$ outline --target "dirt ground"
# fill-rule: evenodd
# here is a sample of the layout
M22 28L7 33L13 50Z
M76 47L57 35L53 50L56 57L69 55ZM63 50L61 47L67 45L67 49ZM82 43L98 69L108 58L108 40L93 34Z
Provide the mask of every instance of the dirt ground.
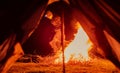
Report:
M65 72L68 73L120 73L120 70L115 67L110 61L102 59L94 59L94 60L86 62L78 62L80 63L76 62L78 63L72 62L65 65ZM42 63L24 63L16 62L10 69L8 72L9 73L62 73L62 68L63 70L62 64L58 64L44 63L40 62Z

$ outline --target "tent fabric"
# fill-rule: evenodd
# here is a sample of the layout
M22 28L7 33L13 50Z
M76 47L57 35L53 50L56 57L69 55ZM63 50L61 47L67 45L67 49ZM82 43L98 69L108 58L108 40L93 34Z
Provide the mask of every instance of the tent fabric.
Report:
M16 38L15 34L13 34L3 42L4 43L0 45L0 63L4 60L6 56L8 51L13 49L9 49L12 48L15 42L15 38Z
M16 60L24 54L22 50L21 46L29 37L35 29L40 21L42 15L45 9L45 5L46 7L47 5L48 0L43 0L45 1L39 0L21 0L15 1L17 0L9 0L11 1L6 0L2 1L4 0L0 1L0 25L1 23L0 28L0 71L1 73L5 73L11 66Z
M73 17L74 18L78 20L83 28L85 30L89 37L96 47L97 51L106 58L112 61L116 66L120 68L120 59L119 55L120 49L119 50L120 40L120 1L118 0L77 0L68 0L69 2L69 4L67 4L61 0L58 5L59 6L56 6L56 3L54 7L55 7L56 11L58 11L58 15L62 15L60 14L63 13L64 10L65 25L67 28L68 29L64 29L69 31L68 26L70 29L69 24ZM47 4L48 0L25 0L27 1L22 0L18 1L14 0L8 1L4 0L6 1L0 2L0 24L2 24L0 28L0 46L5 43L3 42L13 33L17 34L16 35L16 40L12 42L14 42L18 41L22 44L26 42L27 40L36 30L41 21L41 17L43 17L44 10L46 9ZM59 11L60 8L64 8L63 9ZM66 31L65 31L66 35L67 33ZM69 35L70 33L68 31ZM110 43L113 42L112 44ZM14 46L13 44L12 47ZM58 7L58 9L56 9L57 8ZM1 51L1 47L0 49ZM71 20L68 20L69 19ZM69 37L68 38L69 40ZM119 47L116 47L117 46Z
M120 50L118 46L117 49L116 49L110 46L115 45L108 42L108 37L105 36L103 32L104 30L108 33L115 39L116 39L117 42L120 43L120 31L119 33L120 29L120 16L119 12L120 8L120 4L119 6L120 1L116 0L117 1L99 0L83 0L85 1L79 0L68 0L70 1L70 5L74 8L73 11L74 17L76 17L81 24L91 40L98 48L97 48L100 53L101 51L101 54L105 55L106 58L109 59L117 65L120 66L120 61L118 61L119 57L115 57L120 55L116 54L119 53ZM115 52L111 50L116 50L119 52Z
M113 49L112 50L118 59L120 63L120 50L119 52L120 48L119 50L120 44L117 40L116 40L109 34L104 30L104 33L109 43Z

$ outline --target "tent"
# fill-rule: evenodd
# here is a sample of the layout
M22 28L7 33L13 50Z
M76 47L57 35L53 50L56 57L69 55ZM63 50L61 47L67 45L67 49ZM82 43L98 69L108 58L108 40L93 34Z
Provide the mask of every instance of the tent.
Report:
M3 0L5 1L0 2L0 18L1 22L0 33L0 44L3 46L0 46L0 51L4 54L0 53L0 65L1 69L4 68L4 63L5 65L7 61L8 63L11 56L15 46L18 41L21 46L22 46L29 45L29 43L26 43L29 41L36 42L32 40L36 40L33 38L41 35L36 34L38 30L39 32L38 28L40 28L40 25L38 24L42 23L42 19L44 18L44 15L47 10L51 10L56 15L60 15L58 16L64 17L64 21L66 29L65 30L66 40L70 40L70 38L74 36L71 34L75 32L73 31L69 31L69 29L72 29L72 25L69 25L72 23L68 22L73 20L73 18L80 22L81 25L91 40L97 48L95 48L103 57L108 59L112 62L119 68L120 68L120 48L119 50L120 44L120 21L120 16L119 12L120 8L119 4L120 2L119 0L112 1L108 0L66 0L56 1L52 3L51 4L52 0L33 0L35 1L31 0L25 1L24 0L16 1L15 0L7 1ZM8 44L10 45L6 48L5 46L2 45L8 45ZM34 50L29 49L30 52ZM6 39L8 39L7 43L6 44ZM64 16L61 15L64 13ZM49 53L50 49L49 51L46 53ZM22 52L22 54L20 53L22 56L23 54ZM47 27L47 26L48 25L44 26ZM26 50L24 49L23 49L24 51ZM15 58L14 62L16 60Z

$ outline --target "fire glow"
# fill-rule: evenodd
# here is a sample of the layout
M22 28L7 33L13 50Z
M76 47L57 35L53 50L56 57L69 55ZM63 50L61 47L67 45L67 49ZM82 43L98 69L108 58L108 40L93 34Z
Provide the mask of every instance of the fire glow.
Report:
M88 52L90 49L91 47L92 49L92 43L89 38L85 32L82 27L81 27L79 22L77 22L78 26L77 24L78 29L76 35L75 33L74 41L73 39L71 43L70 41L70 44L66 47L64 51L64 55L65 63L68 63L69 61L80 62L86 61L90 60L90 58L88 54ZM62 63L62 52L58 54L58 58L56 60L55 58L55 63Z

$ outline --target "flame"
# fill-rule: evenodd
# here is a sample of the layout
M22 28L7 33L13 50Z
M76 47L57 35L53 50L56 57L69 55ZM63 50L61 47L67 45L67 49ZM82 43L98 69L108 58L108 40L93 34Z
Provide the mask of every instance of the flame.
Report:
M68 63L70 61L79 62L86 61L90 60L90 58L88 54L88 52L92 46L92 43L89 38L85 32L82 27L81 27L79 22L77 22L78 26L77 24L78 30L76 35L75 33L75 37L73 41L65 48L64 53L65 63ZM55 58L55 63L61 63L62 61L62 52L58 54L58 58L56 60Z

